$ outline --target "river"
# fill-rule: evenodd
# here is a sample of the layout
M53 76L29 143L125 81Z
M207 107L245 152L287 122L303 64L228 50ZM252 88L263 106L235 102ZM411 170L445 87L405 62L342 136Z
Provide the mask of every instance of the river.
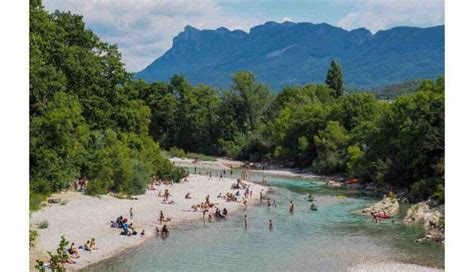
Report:
M125 254L111 259L87 269L87 271L280 271L343 271L352 266L363 263L384 262L403 262L444 268L444 247L434 243L419 243L413 242L422 235L421 225L406 226L401 223L401 216L406 212L407 206L402 206L400 217L393 222L385 221L379 224L372 223L368 217L357 215L354 211L362 208L375 201L343 190L328 189L322 181L266 175L270 189L267 196L276 200L277 206L268 208L265 202L231 214L227 220L215 221L210 223L201 221L183 224L171 230L171 234L165 239L158 237ZM311 192L318 202L319 211L309 211L309 203L303 198ZM290 199L295 203L295 211L292 215L287 211ZM243 222L243 214L249 214L249 227L245 230ZM261 180L261 173L252 173L252 180ZM268 219L273 220L273 230L268 229ZM253 197L258 199L258 192L253 192ZM237 170L233 176L240 175Z

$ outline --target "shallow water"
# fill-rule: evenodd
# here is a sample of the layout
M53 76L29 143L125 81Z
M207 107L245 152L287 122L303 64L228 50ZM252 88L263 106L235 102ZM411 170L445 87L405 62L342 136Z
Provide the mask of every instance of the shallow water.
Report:
M387 221L377 225L364 216L354 214L353 211L364 207L375 200L350 195L345 198L335 197L344 194L348 195L346 191L327 189L322 181L285 178L267 175L268 183L271 189L267 196L277 201L277 207L268 208L265 202L231 214L229 219L211 223L197 222L181 225L171 230L171 234L165 239L159 238L151 239L141 246L124 255L87 269L89 271L265 271L297 270L304 271L343 271L349 267L360 263L384 261L399 261L439 267L444 267L444 247L431 243L415 243L422 233L420 226L405 226L398 221L394 223ZM304 198L308 192L312 193L319 205L319 211L309 211L309 204ZM290 199L295 203L295 212L291 215L287 209ZM243 214L249 214L249 227L245 230L243 222ZM252 174L252 180L261 181L261 174ZM270 218L273 222L273 229L269 231L268 224ZM253 197L258 199L258 192L253 192ZM234 171L234 176L240 175L238 171Z

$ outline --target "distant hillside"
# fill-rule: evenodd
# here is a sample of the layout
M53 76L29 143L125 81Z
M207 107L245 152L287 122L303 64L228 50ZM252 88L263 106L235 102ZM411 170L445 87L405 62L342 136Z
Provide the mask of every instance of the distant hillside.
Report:
M326 24L298 23L286 22L282 23L269 22L252 28L249 33L239 30L230 31L222 27L215 30L201 30L188 26L174 38L172 48L135 76L149 82L167 80L174 74L182 74L193 84L203 83L220 88L228 88L231 83L231 74L239 70L248 70L254 72L258 80L267 84L277 91L286 85L301 84L312 82L323 82L331 59L336 59L343 67L346 84L349 88L371 88L423 78L435 78L444 73L444 26L424 28L412 27L397 27L372 34L368 29L361 28L349 31Z
M409 81L397 84L392 84L379 88L373 89L372 92L377 98L382 99L394 99L398 96L408 94L416 91L420 86L422 82L422 80L411 80Z

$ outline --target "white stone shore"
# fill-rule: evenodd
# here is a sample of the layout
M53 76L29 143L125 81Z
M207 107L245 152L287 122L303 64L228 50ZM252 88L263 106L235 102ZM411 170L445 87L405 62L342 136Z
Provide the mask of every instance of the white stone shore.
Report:
M168 225L173 232L173 225L192 220L202 220L202 212L194 212L190 210L191 205L204 202L206 195L210 195L210 201L216 204L219 209L227 208L230 214L244 206L241 202L226 202L221 198L217 198L218 193L237 192L230 188L235 179L225 178L221 181L217 176L210 180L205 175L190 175L187 182L171 185L155 186L156 190L149 190L143 195L139 195L137 200L124 200L109 196L93 197L74 192L69 192L52 196L54 198L65 200L66 204L53 204L31 214L30 223L40 234L36 247L31 252L30 261L34 261L34 257L43 256L46 250L55 250L59 243L61 235L65 236L68 241L74 242L78 246L94 237L99 251L89 252L81 252L81 256L74 265L68 265L68 270L75 270L83 268L129 250L144 242L146 238L155 237L154 228L159 225L158 219L160 211L172 219ZM121 215L129 218L129 208L133 207L133 223L140 233L144 228L146 233L145 239L138 236L127 236L119 235L120 229L110 227L110 221ZM162 204L162 198L157 197L159 190L163 193L166 188L171 192L170 200L174 200L175 204ZM261 190L267 191L267 187L252 184L253 200L257 200ZM43 230L35 227L43 220L48 221L49 226ZM185 199L185 194L190 192L192 199Z
M423 266L413 264L399 263L394 262L392 263L383 263L365 264L361 264L350 268L345 271L347 272L441 272L445 270L440 269Z

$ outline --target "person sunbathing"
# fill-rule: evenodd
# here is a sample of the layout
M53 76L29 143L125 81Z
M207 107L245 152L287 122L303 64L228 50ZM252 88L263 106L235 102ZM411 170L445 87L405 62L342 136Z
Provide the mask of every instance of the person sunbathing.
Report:
M189 191L185 196L185 199L191 199Z
M69 264L75 264L76 262L70 258L68 257L66 261L64 261L64 263Z
M69 247L68 251L70 255L75 257L76 258L80 258L80 257L77 247L76 247L74 242L72 242L70 248Z
M118 226L118 227L122 227L123 225L123 218L124 217L120 216L116 219L116 222Z
M91 251L92 250L97 250L96 241L95 243L95 238L92 238L90 244Z
M135 225L134 227L132 222L129 226L129 227L131 231L131 235L137 235L137 231L135 229Z
M93 250L91 248L91 244L89 240L87 240L86 244L84 246L84 250L89 251Z

